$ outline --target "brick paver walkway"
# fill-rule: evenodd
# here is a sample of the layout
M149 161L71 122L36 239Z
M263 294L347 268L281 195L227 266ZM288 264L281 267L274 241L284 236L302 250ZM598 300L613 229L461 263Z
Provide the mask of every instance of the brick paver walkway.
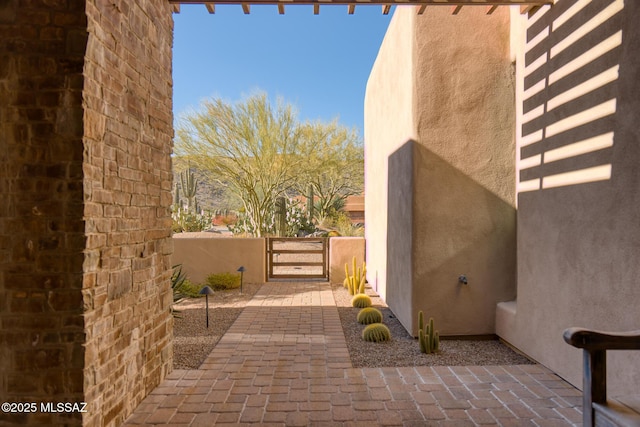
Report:
M296 426L422 426L441 425L462 426L485 425L521 426L561 426L581 424L581 393L545 368L538 365L502 366L370 368L352 369L333 294L327 283L267 283L255 296L198 370L176 370L142 402L126 422L126 426L153 425L169 426L253 425Z

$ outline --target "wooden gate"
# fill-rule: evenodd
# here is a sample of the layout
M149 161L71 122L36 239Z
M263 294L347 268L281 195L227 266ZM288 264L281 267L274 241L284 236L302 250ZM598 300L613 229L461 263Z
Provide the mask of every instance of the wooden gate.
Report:
M266 238L268 280L287 279L323 279L328 280L328 252L329 238L293 238Z

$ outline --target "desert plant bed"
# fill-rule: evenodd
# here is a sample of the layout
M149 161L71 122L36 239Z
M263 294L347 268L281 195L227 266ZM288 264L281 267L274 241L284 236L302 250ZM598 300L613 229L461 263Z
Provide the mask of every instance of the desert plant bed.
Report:
M353 298L342 284L335 284L332 288L353 367L368 367L439 366L509 365L532 364L530 360L522 355L517 353L497 340L449 340L443 339L440 343L440 352L433 354L425 354L421 353L417 339L409 334L382 299L369 287L365 288L365 293L371 297L373 306L383 312L383 322L389 329L391 333L391 340L383 342L367 342L362 339L362 332L365 326L357 322L357 315L360 309L352 307L351 302Z

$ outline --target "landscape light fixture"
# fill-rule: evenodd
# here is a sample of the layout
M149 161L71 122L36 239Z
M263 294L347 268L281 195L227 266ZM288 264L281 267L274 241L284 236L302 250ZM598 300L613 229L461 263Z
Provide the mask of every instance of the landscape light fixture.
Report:
M239 273L240 271L240 292L242 295L243 291L242 289L243 283L243 272L245 271L245 267L244 266L240 266L237 270Z
M208 329L209 325L209 311L208 296L214 294L214 292L212 288L208 286L204 286L199 292L199 294L204 294L206 299L206 326Z

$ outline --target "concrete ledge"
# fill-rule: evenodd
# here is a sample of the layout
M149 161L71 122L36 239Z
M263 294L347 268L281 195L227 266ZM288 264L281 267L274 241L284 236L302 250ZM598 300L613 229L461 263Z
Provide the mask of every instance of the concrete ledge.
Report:
M496 305L496 333L500 338L509 343L515 342L512 339L517 332L516 329L517 300L512 301L501 302Z

